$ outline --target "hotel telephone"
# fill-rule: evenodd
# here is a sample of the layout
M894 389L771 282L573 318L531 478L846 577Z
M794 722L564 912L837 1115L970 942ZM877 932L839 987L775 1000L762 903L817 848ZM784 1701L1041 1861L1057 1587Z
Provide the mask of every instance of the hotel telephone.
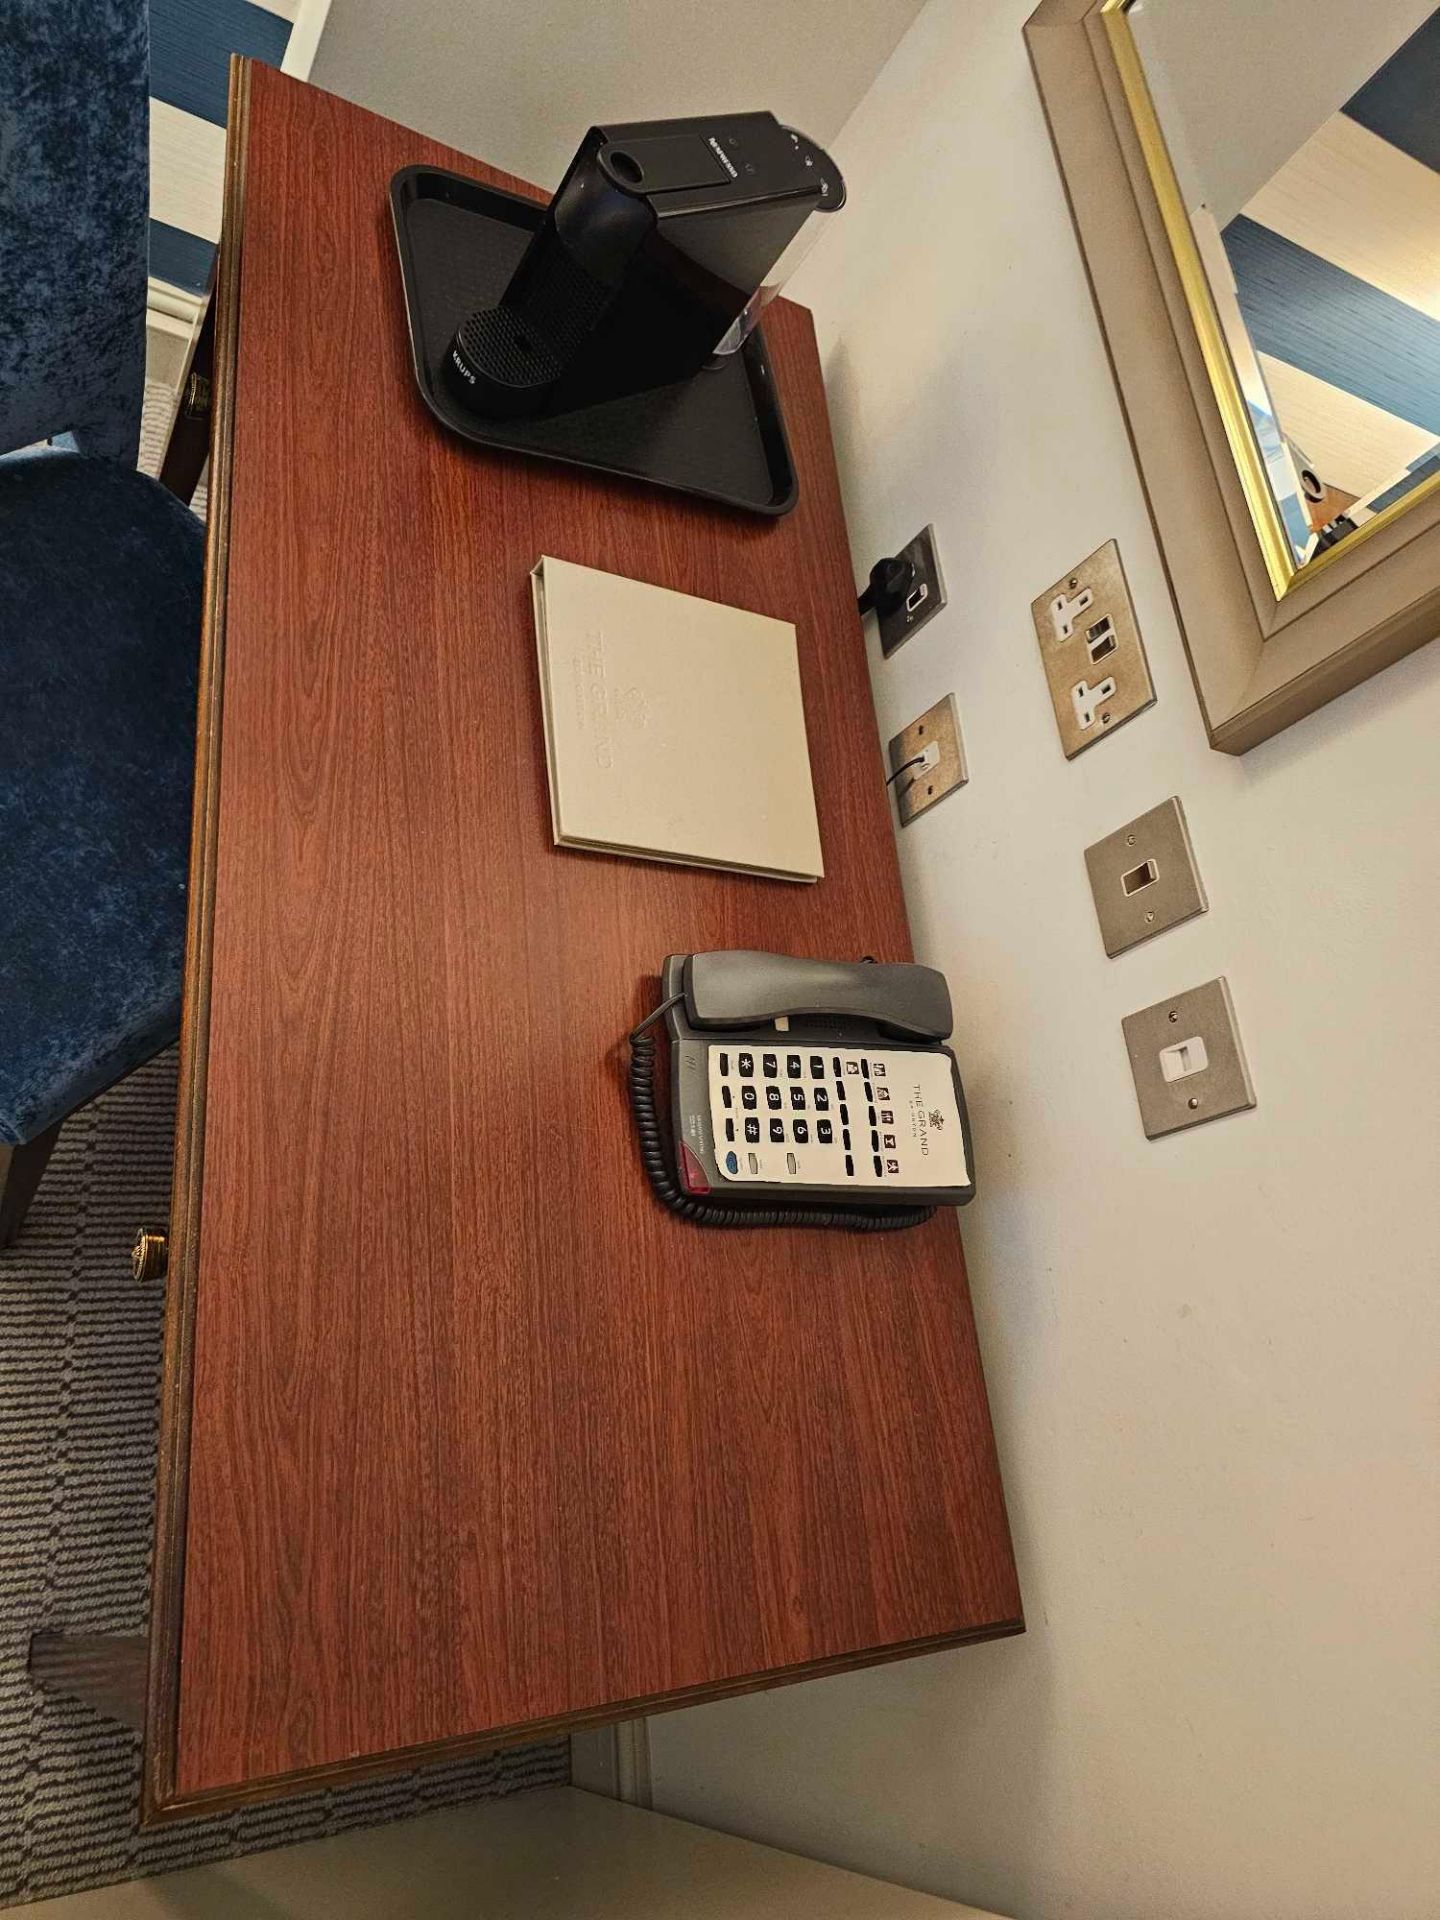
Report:
M962 1084L954 1056L943 1043L952 1029L951 1001L943 974L915 965L816 961L760 952L726 951L668 956L663 967L661 1004L630 1034L629 1087L646 1172L657 1195L673 1212L698 1224L725 1226L811 1226L873 1232L920 1224L939 1205L964 1205L974 1194L974 1163ZM670 1124L662 1122L655 1099L655 1026L663 1021L669 1039Z

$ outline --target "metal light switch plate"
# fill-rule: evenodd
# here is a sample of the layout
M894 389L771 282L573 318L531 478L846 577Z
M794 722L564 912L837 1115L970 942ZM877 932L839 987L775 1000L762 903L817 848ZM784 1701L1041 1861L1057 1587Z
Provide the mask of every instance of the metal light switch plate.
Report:
M1195 861L1181 802L1173 796L1085 850L1086 865L1106 954L1113 957L1193 916L1207 911L1208 901Z
M946 605L946 594L933 527L927 526L900 550L900 557L908 557L915 566L915 580L901 604L892 610L878 614L878 632L882 654L887 658L906 640Z
M953 693L947 695L889 741L889 760L892 773L923 754L931 762L902 772L894 784L901 826L907 825L968 781L968 772Z
M1032 602L1032 615L1065 756L1072 758L1154 703L1155 693L1116 543L1112 539Z
M1153 1139L1257 1105L1246 1062L1227 981L1223 976L1123 1018L1122 1024L1145 1135Z

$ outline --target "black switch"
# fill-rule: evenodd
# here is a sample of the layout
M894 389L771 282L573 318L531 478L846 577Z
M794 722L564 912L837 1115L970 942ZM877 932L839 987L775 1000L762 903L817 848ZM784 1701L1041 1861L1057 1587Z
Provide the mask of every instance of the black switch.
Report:
M781 1109L783 1102L781 1091L777 1085L771 1085L766 1088L767 1105L771 1109Z
M741 1089L741 1096L742 1106L747 1110L754 1110L758 1103L758 1095L754 1086L746 1085Z
M759 1142L761 1137L760 1122L755 1118L747 1118L744 1123L745 1131L745 1137L748 1143L755 1144Z
M822 1119L817 1122L817 1139L820 1144L831 1144L833 1140L833 1125L828 1119Z
M813 1089L813 1099L815 1108L820 1111L828 1111L830 1103L829 1094L825 1087L821 1086Z
M798 1118L793 1123L793 1138L797 1144L807 1144L809 1139L808 1124L804 1118Z
M802 1060L800 1054L787 1055L786 1067L787 1075L791 1079L799 1078L802 1073Z
M778 1060L776 1055L772 1053L767 1053L762 1056L762 1068L765 1076L771 1078L777 1077L778 1072Z
M769 1124L769 1135L772 1143L783 1143L785 1138L784 1121L772 1119Z
M803 1086L793 1086L790 1090L790 1102L793 1109L804 1109L806 1105L806 1095Z

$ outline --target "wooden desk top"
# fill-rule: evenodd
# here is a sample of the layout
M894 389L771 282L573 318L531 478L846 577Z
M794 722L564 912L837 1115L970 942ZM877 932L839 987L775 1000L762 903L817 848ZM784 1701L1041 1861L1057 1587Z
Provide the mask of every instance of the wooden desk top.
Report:
M387 197L390 175L417 160L519 183L266 67L237 68L219 318L209 601L170 1289L146 1773L149 1818L1019 1628L1020 1604L955 1218L900 1236L697 1231L663 1212L643 1178L623 1084L624 1032L654 1004L664 954L723 946L906 959L910 950L818 361L808 312L777 302L765 322L803 488L796 512L774 523L460 444L436 425L413 389ZM812 889L555 849L551 839L527 570L546 552L795 621L827 877Z

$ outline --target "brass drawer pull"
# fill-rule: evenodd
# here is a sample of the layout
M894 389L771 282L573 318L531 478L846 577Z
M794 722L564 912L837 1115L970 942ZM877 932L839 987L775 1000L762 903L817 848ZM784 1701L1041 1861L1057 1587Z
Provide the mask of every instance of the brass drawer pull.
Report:
M168 1236L165 1232L141 1228L137 1234L132 1249L132 1271L136 1281L143 1282L161 1279L165 1275L168 1262Z

